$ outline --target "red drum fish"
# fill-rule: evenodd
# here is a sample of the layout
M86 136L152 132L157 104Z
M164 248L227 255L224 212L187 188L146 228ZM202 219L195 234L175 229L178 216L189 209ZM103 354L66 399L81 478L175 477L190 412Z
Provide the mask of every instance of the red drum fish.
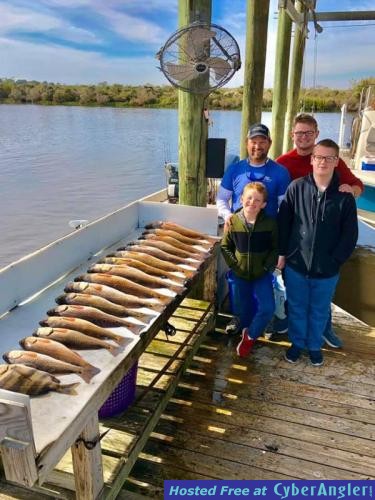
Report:
M175 283L170 283L158 277L152 276L145 273L144 272L126 265L118 265L100 264L100 263L92 266L87 272L106 273L127 278L139 284L153 288L167 288L178 294L183 293L186 289L182 286Z
M146 324L154 318L155 316L150 315L134 310L125 307L114 303L97 295L93 295L82 293L67 293L59 296L54 300L60 305L66 304L75 305L80 305L93 307L111 315L122 317L134 317Z
M202 261L205 257L201 255L193 254L184 250L175 247L170 244L165 242L158 239L139 239L135 242L131 242L128 244L129 246L136 245L142 245L154 247L159 249L174 256L184 259L192 258L198 261ZM118 249L122 250L123 248Z
M201 262L188 261L184 258L168 253L156 247L147 245L148 241L144 240L138 240L137 242L133 242L127 249L122 250L118 250L108 256L113 256L117 257L126 256L127 251L135 252L139 252L151 255L156 258L164 261L176 264L182 264L186 265L195 270L201 265ZM175 268L176 271L180 269Z
M175 231L157 228L153 229L149 229L144 232L144 234L155 234L159 236L167 236L171 237L188 245L198 245L203 247L207 251L212 248L212 244L207 240L202 240L185 236Z
M10 364L21 364L27 366L46 372L54 374L62 374L75 373L81 377L85 382L89 383L93 376L100 371L96 368L90 365L84 367L58 360L50 356L36 352L13 350L3 354L3 359Z
M122 345L126 343L127 339L119 335L115 334L108 329L103 328L96 325L89 321L80 318L65 316L67 317L59 316L50 316L42 320L38 323L42 326L72 329L93 337L101 339L109 339L114 340L117 344Z
M203 233L198 232L172 222L166 221L156 221L146 225L144 229L155 229L159 228L163 229L170 230L177 232L184 236L196 239L203 239L213 243L217 242L218 238L213 237Z
M98 296L106 299L114 303L125 307L134 308L139 308L146 307L154 310L160 312L166 307L155 299L141 298L132 295L126 294L112 287L100 284L82 281L79 282L69 282L64 289L65 292L76 292Z
M68 347L80 349L94 349L103 348L109 351L114 356L118 354L120 348L101 339L86 335L78 331L62 328L40 327L32 334L43 339L53 340Z
M75 281L83 281L106 285L121 291L124 292L129 292L133 295L141 297L154 298L165 304L170 303L173 298L144 286L135 283L128 279L103 273L87 273L76 278Z
M143 328L143 326L137 325L124 318L119 318L92 307L77 305L60 305L46 312L48 316L60 316L80 318L90 321L99 326L106 328L124 326L135 334L139 334Z

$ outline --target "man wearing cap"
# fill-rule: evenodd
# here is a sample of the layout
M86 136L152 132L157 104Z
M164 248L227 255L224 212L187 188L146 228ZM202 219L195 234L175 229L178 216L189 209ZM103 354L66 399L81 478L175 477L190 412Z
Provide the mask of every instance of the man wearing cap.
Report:
M248 157L244 159L231 164L224 173L217 197L217 202L218 214L223 218L226 225L227 225L232 214L241 208L241 195L246 184L257 181L263 183L267 189L268 197L267 204L264 210L267 215L276 218L279 206L291 180L287 169L269 158L268 157L268 152L272 143L269 130L267 126L258 122L250 127L247 137L247 147ZM235 333L240 330L240 325L236 317L228 324L226 329L227 333ZM285 328L281 328L280 332L285 330ZM232 312L236 315L236 310ZM234 289L234 297L236 293Z
M233 212L237 211L241 206L241 197L244 186L250 182L258 181L263 183L267 189L268 199L265 211L270 217L276 217L279 205L291 180L287 169L269 158L267 156L272 142L270 136L269 128L265 125L259 123L251 126L247 136L247 146L248 158L241 160L230 165L225 172L217 196L217 206L219 215L227 222Z

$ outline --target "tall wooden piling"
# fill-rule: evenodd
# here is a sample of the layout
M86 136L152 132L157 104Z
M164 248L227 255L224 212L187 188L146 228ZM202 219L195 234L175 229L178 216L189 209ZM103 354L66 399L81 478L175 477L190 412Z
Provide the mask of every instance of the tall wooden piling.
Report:
M279 7L279 13L276 46L275 71L273 91L272 114L272 119L271 136L273 141L270 152L270 157L275 158L282 153L285 117L287 105L287 97L288 77L290 52L291 30L292 22L284 7Z
M293 52L290 73L290 78L288 94L286 119L285 120L285 125L283 145L283 153L292 148L292 140L290 132L291 132L293 120L298 111L299 98L300 94L302 71L306 37L307 37L307 19L302 25L295 25L295 30L293 48ZM305 11L304 7L301 1L297 0L295 6L297 11L301 13Z
M179 193L179 203L182 204L198 206L206 206L207 198L207 181L205 175L206 153L206 144L208 133L208 125L204 115L205 99L205 95L178 91L179 115ZM195 21L210 22L211 18L211 0L179 0L179 27L185 26Z
M266 56L268 23L269 11L269 0L247 0L247 7L246 38L246 47L244 75L243 100L240 152L241 159L247 156L246 143L246 137L248 129L250 125L261 121Z

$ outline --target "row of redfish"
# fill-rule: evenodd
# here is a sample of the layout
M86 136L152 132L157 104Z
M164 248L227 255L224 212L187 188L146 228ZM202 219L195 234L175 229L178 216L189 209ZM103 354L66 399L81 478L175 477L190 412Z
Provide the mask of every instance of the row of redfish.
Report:
M57 306L47 312L48 317L39 322L41 326L29 337L19 341L24 350L14 350L4 354L3 358L10 365L0 365L0 387L32 395L39 395L51 390L75 395L75 388L78 384L63 384L51 374L75 373L88 383L100 370L87 362L76 352L71 349L89 349L104 348L116 356L126 339L108 329L114 327L125 327L135 334L139 334L155 316L138 310L145 307L155 314L160 312L175 298L157 289L166 288L177 294L184 293L187 282L193 277L208 254L216 239L170 222L159 222L148 225L140 239L108 256L66 285L64 294L56 298ZM135 319L138 323L132 322L129 318Z

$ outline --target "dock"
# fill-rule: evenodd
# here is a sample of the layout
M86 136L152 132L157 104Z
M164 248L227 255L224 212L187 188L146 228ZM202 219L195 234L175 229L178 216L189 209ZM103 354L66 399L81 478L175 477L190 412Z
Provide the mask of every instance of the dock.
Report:
M261 339L248 359L239 359L234 350L239 337L229 337L223 332L228 317L219 314L216 327L209 332L203 331L193 339L177 320L177 336L167 339L162 331L139 360L136 402L124 414L101 423L101 430L111 429L101 442L106 487L108 498L112 487L120 499L163 498L163 481L167 479L343 479L375 479L375 379L374 352L375 330L336 307L332 321L344 342L344 349L324 349L325 364L321 367L312 367L306 357L293 366L282 359L288 344L286 336L280 335L270 340ZM159 410L158 421L142 450L137 450L137 457L121 490L115 478L120 466L126 464L145 424L155 412ZM32 492L1 482L0 498L43 499L46 491ZM60 487L53 489L55 498L75 498L67 481L63 489L63 477L69 475L68 467L62 463L54 472L54 483L60 478ZM175 313L196 322L199 307L192 311L178 309ZM157 383L144 393L150 382L159 373ZM175 376L182 366L183 374L177 382ZM183 365L188 352L191 358L187 366ZM175 384L174 393L168 395Z

